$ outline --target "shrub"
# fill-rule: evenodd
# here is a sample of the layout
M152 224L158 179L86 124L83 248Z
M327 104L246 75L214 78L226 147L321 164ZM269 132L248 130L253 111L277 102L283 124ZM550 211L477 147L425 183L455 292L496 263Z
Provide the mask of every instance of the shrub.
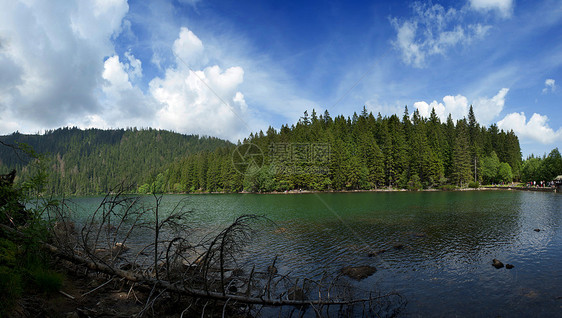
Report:
M468 184L468 188L479 188L480 185L479 182L471 182Z
M421 181L420 182L420 178L417 174L413 174L411 178L407 185L407 187L409 190L416 191L420 190L423 187Z
M18 299L21 295L22 289L21 278L19 274L12 268L5 266L0 266L0 290L2 291L0 294L0 317L7 317L10 311L13 307Z
M52 270L49 270L43 266L39 266L30 270L31 282L39 291L49 293L58 291L61 288L63 280L63 275Z

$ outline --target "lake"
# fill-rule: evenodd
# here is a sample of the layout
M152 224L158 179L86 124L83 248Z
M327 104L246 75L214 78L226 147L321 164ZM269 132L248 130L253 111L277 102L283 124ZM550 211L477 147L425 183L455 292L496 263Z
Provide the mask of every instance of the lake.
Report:
M358 287L383 292L396 291L406 298L407 305L400 315L410 317L433 317L470 316L505 317L553 316L562 314L562 194L518 191L464 191L460 192L385 192L298 194L240 194L168 195L163 198L162 211L169 209L181 200L185 200L192 211L189 222L192 227L218 230L229 225L237 216L250 213L264 215L274 223L262 221L254 224L255 234L252 241L248 244L244 262L265 269L277 254L276 266L281 274L304 275L317 279L324 271L337 274L343 266L371 265L377 268L377 273L357 283ZM74 202L83 209L78 213L84 215L100 202L101 198L74 198ZM492 266L493 258L514 265L513 269L497 269ZM388 250L375 256L368 254L381 249ZM153 199L148 195L142 199L148 202Z

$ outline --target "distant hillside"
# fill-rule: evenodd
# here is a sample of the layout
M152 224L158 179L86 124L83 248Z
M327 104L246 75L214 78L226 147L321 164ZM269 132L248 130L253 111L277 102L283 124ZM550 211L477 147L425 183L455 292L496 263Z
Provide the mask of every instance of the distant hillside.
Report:
M0 141L9 144L24 143L33 147L36 152L45 155L50 173L47 191L56 194L90 194L103 193L121 181L124 181L135 188L147 180L151 179L166 166L179 158L202 151L210 151L230 145L232 143L213 137L201 137L197 135L184 135L168 131L151 129L123 129L113 130L66 128L48 131L41 135L29 135L17 133L0 137ZM21 178L29 173L27 166L30 158L20 158L9 148L0 146L0 173L16 168Z

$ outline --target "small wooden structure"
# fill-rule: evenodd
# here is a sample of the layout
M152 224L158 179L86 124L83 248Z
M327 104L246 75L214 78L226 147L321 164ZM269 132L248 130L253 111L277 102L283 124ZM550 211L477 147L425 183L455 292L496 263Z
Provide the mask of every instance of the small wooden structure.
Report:
M558 175L554 180L554 183L556 188L556 192L561 193L562 193L562 175Z

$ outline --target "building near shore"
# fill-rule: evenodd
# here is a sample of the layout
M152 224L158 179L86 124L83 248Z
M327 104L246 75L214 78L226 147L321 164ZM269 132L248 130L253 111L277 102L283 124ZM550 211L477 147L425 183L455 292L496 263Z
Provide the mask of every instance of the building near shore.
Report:
M556 192L561 193L562 193L562 175L558 175L554 180L554 184L556 188Z

